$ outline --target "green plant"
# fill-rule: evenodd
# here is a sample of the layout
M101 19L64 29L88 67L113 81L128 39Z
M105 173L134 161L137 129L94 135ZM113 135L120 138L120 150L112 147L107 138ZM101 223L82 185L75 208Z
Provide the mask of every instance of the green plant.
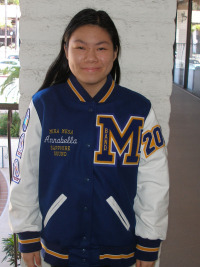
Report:
M7 95L11 93L16 87L17 86L13 86L15 83L15 81L18 77L19 79L20 67L14 67L11 69L5 68L3 72L4 76L5 74L9 74L9 75L2 85L0 85L0 94L2 95L7 87L10 87L10 91L7 94Z
M14 137L19 137L20 123L21 122L18 112L14 112L12 118L11 132L11 136Z
M7 1L8 5L11 4L19 5L19 0L9 0ZM5 2L4 0L0 0L0 4L3 4L4 6Z
M12 115L11 133L11 137L19 137L20 123L21 122L20 119L18 112L15 111ZM7 126L8 114L6 113L0 115L0 135L5 136L7 135Z
M7 126L8 114L6 113L2 114L0 116L0 135L4 135L3 136L7 135Z
M200 31L200 24L196 24L191 26L191 31L194 32L195 30Z
M3 258L2 262L5 261L9 262L11 266L12 265L15 265L15 257L14 240L14 234L10 234L8 238L2 238L3 248L2 252L5 252L6 254L7 255ZM17 260L20 261L21 255L20 257L20 253L21 252L17 251ZM18 245L18 237L17 239L17 247ZM19 262L18 265L20 265Z

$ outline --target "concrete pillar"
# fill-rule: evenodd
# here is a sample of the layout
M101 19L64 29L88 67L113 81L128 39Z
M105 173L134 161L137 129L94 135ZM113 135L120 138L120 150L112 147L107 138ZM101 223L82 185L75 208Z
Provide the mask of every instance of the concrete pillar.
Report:
M169 98L171 94L172 86L173 46L175 31L175 27L174 23L176 8L176 0L126 0L122 1L114 0L106 1L108 0L64 0L42 0L20 0L20 4L22 16L20 22L20 38L21 42L20 53L21 68L20 81L20 91L21 95L20 104L20 113L23 118L24 114L32 95L37 91L43 80L47 69L58 53L60 44L61 37L66 26L73 15L83 8L90 7L97 9L103 9L108 12L114 21L118 29L121 38L122 50L120 64L121 62L122 75L121 84L131 89L141 93L151 100L162 128L166 142L168 141L169 133L169 128L168 124L170 113L170 105Z

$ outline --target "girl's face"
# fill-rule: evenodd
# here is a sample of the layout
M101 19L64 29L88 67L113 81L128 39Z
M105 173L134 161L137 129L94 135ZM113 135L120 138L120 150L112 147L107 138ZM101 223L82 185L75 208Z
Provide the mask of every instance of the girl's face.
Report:
M86 91L93 97L102 87L105 83L108 75L112 69L113 63L117 56L117 49L115 52L114 50L112 41L107 31L100 27L95 25L86 25L80 27L73 32L69 40L68 47L65 47L65 53L68 60L69 66L71 71Z

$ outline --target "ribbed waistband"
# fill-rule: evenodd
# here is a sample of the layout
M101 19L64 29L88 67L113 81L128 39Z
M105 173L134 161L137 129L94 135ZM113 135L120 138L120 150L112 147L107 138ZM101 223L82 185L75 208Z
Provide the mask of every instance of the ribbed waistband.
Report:
M103 247L81 248L70 248L72 247L61 248L54 244L47 242L42 239L41 241L42 247L42 255L45 261L52 265L59 266L100 266L105 266L107 265L115 267L122 267L120 266L127 267L133 265L135 262L135 249L133 246L111 247Z

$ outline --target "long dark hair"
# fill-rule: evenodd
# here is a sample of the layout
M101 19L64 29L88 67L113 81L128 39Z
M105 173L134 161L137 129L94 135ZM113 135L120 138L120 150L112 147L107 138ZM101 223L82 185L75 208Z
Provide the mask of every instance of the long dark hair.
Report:
M72 34L77 28L81 26L90 24L99 26L105 29L109 34L111 38L113 45L115 51L118 50L117 56L113 64L113 67L111 71L112 78L114 79L117 84L120 80L120 68L118 58L120 51L120 42L118 33L116 28L112 20L106 12L101 10L97 11L93 9L88 8L82 10L73 17L70 22L66 28L62 38L60 51L57 57L54 62L50 65L43 83L39 90L39 91L52 85L62 83L66 81L69 76L71 72L69 68L68 61L66 57L64 49L64 45L68 46L70 38Z

